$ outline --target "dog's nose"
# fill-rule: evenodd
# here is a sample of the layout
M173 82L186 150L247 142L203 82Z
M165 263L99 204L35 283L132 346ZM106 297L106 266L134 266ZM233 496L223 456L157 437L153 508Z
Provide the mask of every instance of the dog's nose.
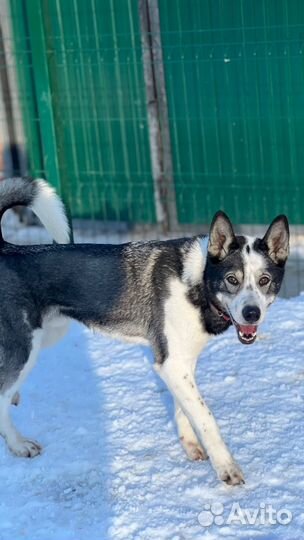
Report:
M243 308L242 313L243 316L245 321L249 323L256 323L259 319L261 315L261 312L258 306L254 306L248 305Z

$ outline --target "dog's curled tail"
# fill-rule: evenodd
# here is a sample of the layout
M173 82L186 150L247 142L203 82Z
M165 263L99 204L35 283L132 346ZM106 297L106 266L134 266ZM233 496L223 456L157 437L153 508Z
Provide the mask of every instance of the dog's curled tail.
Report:
M41 179L32 180L27 178L10 178L0 181L0 220L7 209L18 205L27 206L33 211L40 220L54 240L58 243L70 243L70 229L64 206L61 200L54 190L45 180Z

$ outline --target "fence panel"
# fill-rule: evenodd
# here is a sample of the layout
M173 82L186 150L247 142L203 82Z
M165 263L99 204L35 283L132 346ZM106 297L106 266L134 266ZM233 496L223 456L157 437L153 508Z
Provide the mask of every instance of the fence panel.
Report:
M154 222L155 217L145 102L145 93L141 55L141 48L137 2L132 1L106 0L102 2L98 0L57 0L53 2L40 0L46 46L46 53L59 153L59 173L65 184L64 188L73 217L136 222ZM11 0L12 11L15 22L15 34L19 35L20 26L24 26L24 15L30 29L38 24L32 4L37 4L36 0L21 1ZM29 95L29 82L32 66L23 53L23 62L18 64L19 79ZM36 45L28 28L21 28L30 47ZM41 131L41 138L47 138L52 134ZM37 173L36 160L33 160L33 174ZM28 105L24 100L24 111ZM30 119L27 124L30 129Z
M286 212L293 224L301 224L304 198L303 130L304 114L304 91L303 46L304 4L299 0L234 0L191 0L191 10L188 0L159 0L163 53L168 102L174 178L179 224L208 223L219 206L227 211L236 223L258 224L267 222L277 213ZM36 76L29 28L36 24L33 2L41 5L58 148L60 175L63 179L73 216L110 220L153 223L155 218L138 9L138 2L134 0L89 0L85 3L81 0L10 0L14 29L17 63L30 160L34 174L40 174L45 165L42 140L50 134L42 132L34 80Z
M173 153L174 173L179 221L183 223L207 223L218 208L226 210L235 222L251 224L267 223L276 214L285 212L294 224L303 223L304 191L303 131L304 121L304 81L303 48L304 4L299 0L234 0L190 0L159 0L160 17Z

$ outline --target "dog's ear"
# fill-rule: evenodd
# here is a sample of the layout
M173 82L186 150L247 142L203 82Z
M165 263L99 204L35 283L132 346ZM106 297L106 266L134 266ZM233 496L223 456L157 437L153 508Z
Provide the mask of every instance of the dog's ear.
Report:
M278 215L273 221L269 227L263 239L264 243L267 245L269 257L277 264L281 264L285 263L289 253L289 228L288 221L285 215Z
M209 236L208 251L212 257L215 257L219 259L224 259L227 254L228 254L229 246L236 240L231 222L225 213L219 210L215 215L212 221L210 228Z

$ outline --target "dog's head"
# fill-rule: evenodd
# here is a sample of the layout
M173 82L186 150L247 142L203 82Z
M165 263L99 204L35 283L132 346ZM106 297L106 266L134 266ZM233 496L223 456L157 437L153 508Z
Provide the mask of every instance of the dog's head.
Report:
M218 212L214 217L210 229L207 260L205 270L205 284L212 309L221 317L232 322L236 329L239 340L246 345L254 342L257 334L257 328L264 318L267 308L274 300L280 289L284 274L284 268L289 252L289 229L287 219L283 214L274 219L263 238L254 238L243 236L236 236L229 218L222 212Z

